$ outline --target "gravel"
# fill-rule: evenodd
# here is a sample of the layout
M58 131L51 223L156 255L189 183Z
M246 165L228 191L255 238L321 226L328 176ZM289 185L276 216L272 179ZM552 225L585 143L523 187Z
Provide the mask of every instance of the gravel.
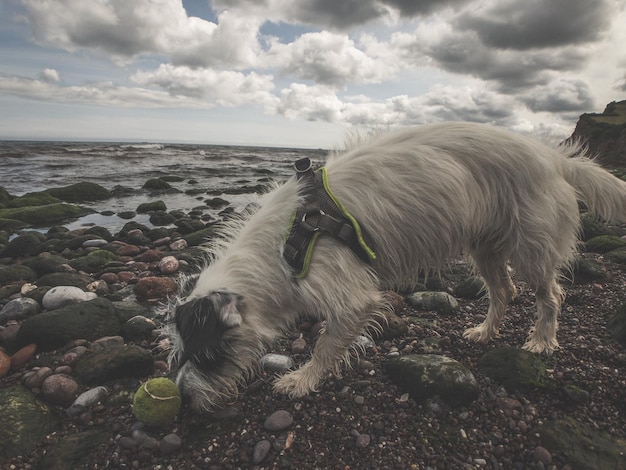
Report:
M463 330L482 321L486 313L487 299L459 300L460 312L447 317L406 307L398 314L409 322L408 333L391 340L378 340L339 378L328 378L318 392L297 400L272 393L273 373L263 371L235 401L212 415L196 415L184 406L175 424L161 429L143 429L133 418L129 402L99 404L75 419L66 418L58 431L33 453L2 463L2 468L35 469L42 454L65 437L91 429L104 429L109 439L88 456L84 468L178 469L477 469L571 469L564 457L544 448L535 428L548 420L570 417L617 438L626 438L626 373L626 350L612 341L606 323L624 301L625 276L620 266L603 261L612 277L608 282L565 286L568 296L563 306L558 337L561 347L549 360L550 387L522 393L505 389L479 372L478 361L485 352L499 346L521 347L534 318L534 297L520 280L515 280L520 294L508 309L499 338L486 346L468 342L462 338ZM404 354L433 352L451 357L469 368L479 381L479 398L468 406L452 407L435 398L418 404L390 382L382 371L386 358ZM313 342L309 323L277 343L270 352L290 356L298 366L308 360ZM113 391L135 391L138 381L113 383ZM294 338L304 338L308 347L293 348ZM272 419L280 425L267 426Z

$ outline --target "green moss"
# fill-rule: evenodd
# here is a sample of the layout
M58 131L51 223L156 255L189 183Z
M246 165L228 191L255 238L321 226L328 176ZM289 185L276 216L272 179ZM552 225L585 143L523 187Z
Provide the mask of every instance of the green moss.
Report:
M48 189L47 192L53 196L64 201L69 202L98 201L110 198L112 195L107 189L97 184L88 182L83 182L59 188Z
M602 254L606 253L613 250L626 247L626 241L617 236L611 235L600 235L602 236L597 236L591 239L586 242L586 247L587 251Z
M0 219L13 219L25 222L35 227L39 227L61 222L69 219L81 217L95 211L91 209L75 205L60 203L41 206L34 206L15 208L0 209Z
M138 420L149 426L165 426L173 423L180 409L181 403L181 395L175 383L164 377L152 379L141 385L135 394L133 400L133 413Z
M16 208L32 206L40 206L50 204L59 203L62 201L57 198L46 192L35 192L33 193L28 193L22 196L15 198L6 204L5 207L10 208Z
M167 208L164 202L160 200L156 201L145 203L139 205L136 210L137 213L144 213L160 211L166 211Z
M71 260L69 264L76 270L93 273L102 269L109 262L117 260L118 258L115 254L108 251L100 249L92 252L85 256Z

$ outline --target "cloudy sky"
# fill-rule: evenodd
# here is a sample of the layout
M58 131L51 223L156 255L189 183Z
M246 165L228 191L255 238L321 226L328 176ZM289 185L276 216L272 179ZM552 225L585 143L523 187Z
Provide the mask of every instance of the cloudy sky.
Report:
M608 102L626 98L626 0L87 0L0 0L0 139L76 139L203 142L311 147L335 147L348 129L375 130L447 120L466 120L490 123L523 132L561 137L570 135L580 113L602 111Z

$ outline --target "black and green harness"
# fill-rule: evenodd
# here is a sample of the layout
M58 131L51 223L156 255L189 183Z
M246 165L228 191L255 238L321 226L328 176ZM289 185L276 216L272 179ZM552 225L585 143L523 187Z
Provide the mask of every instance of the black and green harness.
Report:
M295 212L285 244L283 256L296 274L296 278L304 278L308 271L315 244L319 236L324 234L333 236L349 247L361 260L370 263L376 259L376 255L370 244L366 240L367 236L357 220L346 209L331 191L328 181L327 168L323 167L314 172L310 158L303 158L295 162L295 167L297 179L303 186L304 195L303 202Z

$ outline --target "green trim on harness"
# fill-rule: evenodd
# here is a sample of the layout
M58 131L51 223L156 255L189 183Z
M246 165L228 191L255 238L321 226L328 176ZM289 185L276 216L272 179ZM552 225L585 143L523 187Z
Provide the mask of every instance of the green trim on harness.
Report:
M362 260L369 263L373 262L376 258L375 252L366 241L367 236L354 216L351 215L332 192L328 180L328 171L325 166L313 172L310 160L306 158L297 161L295 165L298 179L303 187L303 204L297 209L292 218L288 236L286 240L283 255L288 264L292 267L298 279L302 279L307 275L316 242L320 235L325 234L333 236L344 243Z
M375 261L376 257L374 250L369 247L364 238L359 222L353 217L336 197L331 190L328 181L328 177L327 175L328 171L326 167L321 167L323 185L325 190L330 197L343 214L351 223L355 230L358 243L364 250L371 261Z

